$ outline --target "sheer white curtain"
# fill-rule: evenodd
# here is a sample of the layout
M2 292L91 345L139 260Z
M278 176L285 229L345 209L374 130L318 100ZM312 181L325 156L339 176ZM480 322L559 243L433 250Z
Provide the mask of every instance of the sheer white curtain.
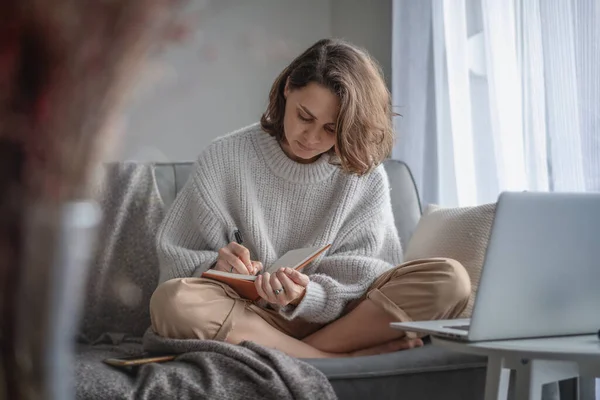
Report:
M501 190L600 191L600 41L600 3L594 0L394 0L393 63L393 97L396 110L401 116L396 118L397 140L393 157L406 161L413 171L424 202L455 206L472 205L495 201Z

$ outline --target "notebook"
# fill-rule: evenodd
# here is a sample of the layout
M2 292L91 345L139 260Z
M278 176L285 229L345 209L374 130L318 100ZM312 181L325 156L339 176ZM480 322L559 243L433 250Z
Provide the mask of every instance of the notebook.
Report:
M291 268L296 270L300 270L310 263L332 246L329 244L324 246L317 246L297 249L289 251L277 260L271 265L262 271L271 273L275 272L280 268ZM258 275L244 275L214 270L211 269L202 273L202 277L216 280L225 283L231 287L242 297L255 301L260 298L254 283Z

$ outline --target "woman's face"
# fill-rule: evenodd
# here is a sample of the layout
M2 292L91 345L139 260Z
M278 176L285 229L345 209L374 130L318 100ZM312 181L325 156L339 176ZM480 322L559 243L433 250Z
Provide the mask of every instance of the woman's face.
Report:
M292 159L301 163L312 163L322 154L327 152L334 147L336 136L336 123L340 106L339 99L332 91L325 87L311 82L307 86L297 89L290 90L287 84L284 93L286 100L284 120L284 129L285 139L281 145L285 153Z

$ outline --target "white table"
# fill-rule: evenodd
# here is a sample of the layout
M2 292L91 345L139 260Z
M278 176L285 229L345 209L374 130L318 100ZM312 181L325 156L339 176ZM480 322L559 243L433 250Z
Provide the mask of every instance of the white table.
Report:
M548 383L580 376L600 377L600 341L596 335L577 336L483 342L473 343L463 342L432 336L432 343L454 351L482 355L488 357L485 391L485 400L507 400L510 370L515 370L516 379L515 388L516 400L541 400L542 385Z

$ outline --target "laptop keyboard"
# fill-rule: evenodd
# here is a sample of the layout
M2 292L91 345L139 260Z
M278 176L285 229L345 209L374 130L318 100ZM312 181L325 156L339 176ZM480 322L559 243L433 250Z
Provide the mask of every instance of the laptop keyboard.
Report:
M452 329L468 331L470 327L470 325L458 325L454 326L445 326L445 328L449 328Z

